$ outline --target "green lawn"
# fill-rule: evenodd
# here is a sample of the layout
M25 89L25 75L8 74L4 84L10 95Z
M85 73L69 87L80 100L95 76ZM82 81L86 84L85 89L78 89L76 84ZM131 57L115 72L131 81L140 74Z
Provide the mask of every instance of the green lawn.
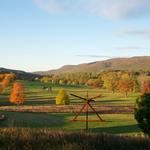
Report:
M69 121L74 118L74 114L70 113L27 113L19 112L5 112L1 111L1 113L5 114L7 117L7 119L1 122L0 125L1 128L9 127L38 128L49 128L55 130L62 130L62 129L66 131L80 131L85 129L85 122L75 122ZM89 132L96 132L100 133L104 132L116 134L132 134L130 135L136 134L140 134L140 130L136 124L136 122L134 119L133 115L129 114L104 114L100 116L106 121L102 122L98 122L100 121L94 122L90 122L89 125ZM93 114L89 115L89 120L93 119L97 120L97 117ZM77 119L85 119L85 117L83 114Z
M129 93L127 99L124 94L120 93L113 93L104 89L93 89L89 87L85 86L65 86L46 84L46 86L52 86L53 90L53 92L51 93L47 91L42 89L42 88L44 85L43 83L35 81L34 82L24 81L20 81L24 84L25 88L25 101L24 105L38 105L55 104L55 100L54 100L59 90L59 89L63 88L67 90L68 94L72 93L75 94L86 97L86 91L90 92L89 93L89 96L93 97L101 94L103 97L96 100L95 104L102 105L118 105L116 106L125 105L132 105L132 107L135 103L136 98L139 96L139 93ZM6 89L0 96L0 105L12 105L9 103L9 99L10 89ZM70 96L71 104L79 104L83 101Z

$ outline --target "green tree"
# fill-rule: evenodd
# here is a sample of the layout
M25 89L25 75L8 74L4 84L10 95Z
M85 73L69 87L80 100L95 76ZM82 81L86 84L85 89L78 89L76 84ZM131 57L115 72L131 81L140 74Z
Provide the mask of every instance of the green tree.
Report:
M56 101L56 105L69 105L70 103L69 97L66 91L67 90L61 89L58 93L58 94L55 99Z
M137 121L139 126L145 134L149 135L150 137L150 93L145 93L145 94L139 97L136 102L135 113L134 111L135 117L135 118Z

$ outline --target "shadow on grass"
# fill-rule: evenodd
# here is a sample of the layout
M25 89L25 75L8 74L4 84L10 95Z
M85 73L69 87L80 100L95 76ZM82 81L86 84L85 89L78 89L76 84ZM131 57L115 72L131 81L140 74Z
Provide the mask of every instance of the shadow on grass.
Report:
M95 103L107 103L120 102L128 102L128 100L96 100Z
M24 106L29 105L30 106L31 105L35 106L40 105L44 105L55 104L55 101L53 100L45 100L47 99L43 100L39 99L40 100L36 99L38 100L29 100L25 101Z
M134 124L134 125L119 126L109 127L103 127L97 128L89 129L90 131L98 133L96 132L102 132L114 134L120 134L131 133L140 132L141 131L138 126L139 125Z
M46 128L61 129L66 123L65 119L65 115L61 114L43 113L35 113L13 112L6 112L0 111L0 113L4 114L7 118L4 120L0 122L0 128L13 127L17 127L34 128Z
M55 103L54 99L39 98L39 99L34 100L36 99L31 99L25 100L24 104L21 106L31 106L29 105L33 106L46 105L52 104L56 104ZM8 99L7 101L5 100L0 100L0 106L15 106L15 104L10 103Z

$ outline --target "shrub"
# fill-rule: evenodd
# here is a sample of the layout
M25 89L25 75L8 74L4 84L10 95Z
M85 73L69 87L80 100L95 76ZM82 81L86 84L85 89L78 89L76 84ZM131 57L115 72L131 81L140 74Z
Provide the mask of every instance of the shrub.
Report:
M57 94L55 101L56 99L56 105L69 105L70 103L69 97L67 93L64 89L62 89L58 92L58 96Z
M149 135L150 137L150 93L145 93L145 94L139 97L136 102L135 114L135 118L137 121L139 126L145 134Z

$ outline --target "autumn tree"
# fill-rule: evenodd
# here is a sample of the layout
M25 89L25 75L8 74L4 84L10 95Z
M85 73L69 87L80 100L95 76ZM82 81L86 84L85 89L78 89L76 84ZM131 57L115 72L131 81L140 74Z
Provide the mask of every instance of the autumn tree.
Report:
M5 75L6 74L0 74L0 82L4 79Z
M103 84L104 88L105 88L113 92L114 93L116 91L119 79L118 78L117 72L107 72L102 74L102 79L104 83Z
M149 83L145 84L147 83L143 84L142 89L141 87L141 92L142 94L146 93L150 93L150 84Z
M7 79L4 79L2 82L3 87L8 87L10 83L11 82Z
M126 73L122 74L122 75L120 79L118 84L118 88L119 92L124 93L125 93L126 97L127 97L128 92L133 92L134 91L135 83L134 77L130 74L129 73Z
M56 105L69 105L70 103L69 97L66 91L67 90L61 89L58 93L58 94L55 99L56 101Z
M142 93L144 93L142 94L150 92L150 76L142 74L142 76L141 74L138 78L138 81L140 85L141 94Z
M22 84L17 82L13 84L13 88L10 96L10 102L18 105L21 104L23 104L24 100L24 88Z
M5 74L4 76L4 80L3 78L2 83L3 87L6 87L10 85L10 83L12 83L16 77L15 74L11 73L9 74Z
M0 83L0 93L4 92L3 91L3 87Z
M87 85L88 85L94 88L97 88L100 87L98 88L102 87L102 81L99 79L90 79L87 81Z
M139 83L141 86L145 84L150 83L150 76L144 74L140 74L142 75L138 76L138 79L137 79Z
M41 82L45 83L45 84L49 82L50 81L49 77L44 76L46 77L41 78Z

